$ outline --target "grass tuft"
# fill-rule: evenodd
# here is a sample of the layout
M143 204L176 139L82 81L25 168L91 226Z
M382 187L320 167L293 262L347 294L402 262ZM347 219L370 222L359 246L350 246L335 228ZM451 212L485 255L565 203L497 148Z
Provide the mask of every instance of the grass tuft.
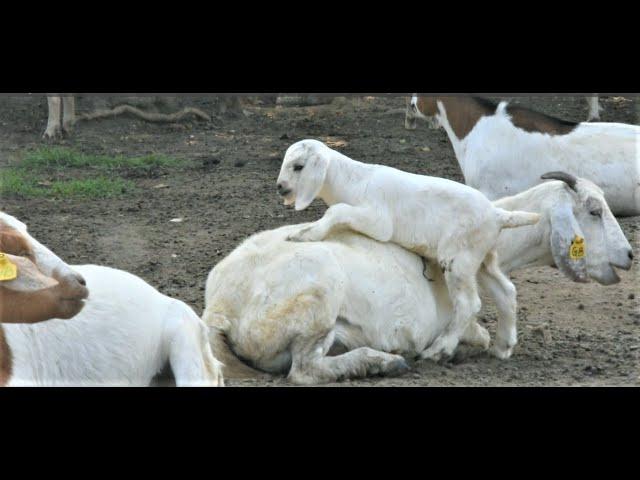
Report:
M148 170L161 167L173 167L180 166L183 162L175 158L157 154L153 154L137 157L128 157L120 155L115 156L87 154L61 147L47 147L27 152L18 166L29 169L50 168L92 168L105 170L126 169L133 169Z
M60 180L49 182L40 181L39 177L28 172L10 169L2 169L0 173L0 196L34 197L79 198L107 198L134 192L136 188L134 182L118 178L108 178L103 176L84 179Z
M182 160L163 155L155 154L134 157L85 154L68 148L60 147L44 147L21 154L21 159L12 166L0 170L0 195L24 197L58 197L105 198L130 193L136 190L134 182L119 177L116 172L120 171L129 176L133 171L145 174L154 174L157 169L177 167L183 164ZM58 179L51 181L47 180L53 170ZM65 176L65 169L73 179L59 179Z

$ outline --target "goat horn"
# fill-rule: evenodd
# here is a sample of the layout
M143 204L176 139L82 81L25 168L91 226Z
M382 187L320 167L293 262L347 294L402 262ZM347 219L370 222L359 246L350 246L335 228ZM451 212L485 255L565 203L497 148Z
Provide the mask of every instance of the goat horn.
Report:
M554 179L562 181L566 183L572 190L576 191L575 185L576 187L577 178L573 175L565 172L559 171L549 172L542 175L540 179Z

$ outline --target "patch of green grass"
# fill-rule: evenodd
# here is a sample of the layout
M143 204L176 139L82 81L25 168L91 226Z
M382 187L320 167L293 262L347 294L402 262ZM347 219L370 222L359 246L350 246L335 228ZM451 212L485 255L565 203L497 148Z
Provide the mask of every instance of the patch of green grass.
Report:
M50 188L54 196L65 197L75 197L104 198L116 196L129 193L135 190L135 183L119 178L98 177L86 179L53 182Z
M126 177L134 171L146 175L155 175L158 168L169 168L181 166L184 162L178 159L163 155L154 154L134 157L85 154L69 148L57 147L44 147L20 153L18 160L11 167L0 169L0 196L4 195L24 197L42 197L65 198L69 197L92 198L103 198L126 194L135 191L135 183L119 177L117 172L121 170ZM47 181L51 176L58 177L53 181ZM67 174L73 178L63 179Z
M13 169L0 169L0 197L4 195L12 195L24 197L28 197L39 196L40 190L37 186L37 180L31 176L22 173Z
M26 152L19 166L28 169L51 168L93 168L103 170L130 169L149 170L160 167L176 167L182 164L181 160L163 155L153 154L137 157L98 155L81 153L68 148L58 147L46 147Z
M135 185L132 181L128 181L120 178L108 178L103 176L85 179L59 180L48 182L42 182L37 175L29 172L13 169L1 169L0 174L0 196L6 195L24 197L57 197L104 198L116 196L135 191Z

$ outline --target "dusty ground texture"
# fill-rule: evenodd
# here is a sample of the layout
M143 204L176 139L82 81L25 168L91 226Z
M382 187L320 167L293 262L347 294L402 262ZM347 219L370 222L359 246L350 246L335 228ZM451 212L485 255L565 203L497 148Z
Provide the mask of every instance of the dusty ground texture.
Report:
M284 208L275 193L275 182L284 152L291 143L307 137L346 143L340 149L347 155L366 162L381 163L412 172L463 180L444 130L430 130L422 123L415 132L403 129L403 97L354 98L312 107L249 106L250 117L215 114L216 99L204 97L179 100L215 115L211 123L194 121L177 124L151 124L123 117L77 124L73 137L56 143L88 153L137 155L157 152L188 160L185 167L133 178L139 188L138 193L107 200L31 199L0 198L0 208L27 222L33 234L71 264L96 263L132 271L164 293L189 303L199 314L202 310L205 280L210 269L245 238L257 231L319 218L326 208L318 200L304 213ZM413 371L402 377L341 382L335 386L475 386L640 385L640 293L638 288L639 254L631 271L621 273L623 281L614 287L571 283L552 268L535 268L517 272L513 277L519 293L519 343L511 360L502 362L484 354L462 356L455 362L443 366L424 361L413 366ZM41 138L46 122L46 100L42 97L1 97L0 102L0 167L16 161L20 151L46 144ZM515 97L513 101L568 120L582 121L587 115L586 101L577 97ZM639 98L603 97L604 120L639 124ZM619 220L634 249L639 252L640 217ZM494 307L486 302L480 317L493 335L496 320ZM282 377L267 381L228 381L229 385L287 385ZM91 109L91 99L80 99L79 110ZM177 216L185 220L181 223L168 222ZM152 188L163 182L169 188Z

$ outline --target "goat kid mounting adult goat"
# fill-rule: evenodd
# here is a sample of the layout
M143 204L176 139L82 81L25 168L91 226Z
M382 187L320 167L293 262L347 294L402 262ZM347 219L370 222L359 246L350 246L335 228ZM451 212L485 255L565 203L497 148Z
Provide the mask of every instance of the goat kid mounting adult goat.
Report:
M191 385L223 386L221 364L214 358L208 339L208 329L191 308L182 302L161 294L141 279L124 271L94 265L68 266L28 234L26 225L6 213L0 212L0 246L22 257L10 257L26 275L32 258L41 272L65 272L60 277L86 297L86 288L90 293L81 311L69 320L58 320L68 316L52 308L44 310L45 303L40 303L42 291L33 291L32 302L26 302L25 308L16 310L14 298L1 297L0 313L4 321L8 315L16 322L27 322L26 308L35 309L40 315L37 320L51 320L36 324L5 324L0 347L4 351L0 363L5 365L1 385L18 386L74 386L117 385L146 386L168 363L178 386ZM34 276L30 284L31 290L47 284L41 277ZM12 287L11 282L4 287L0 281L0 294L4 295L2 288Z
M496 207L479 191L451 180L412 174L382 165L365 164L351 159L316 140L304 140L291 145L285 155L277 182L277 188L286 205L295 204L295 210L305 209L317 196L330 206L321 219L291 234L288 240L299 241L320 241L336 230L348 228L382 242L393 242L424 257L436 261L443 272L454 307L454 317L446 333L437 339L425 355L435 360L452 355L460 337L481 307L475 279L480 269L497 285L491 293L502 302L508 302L515 313L516 303L516 291L509 278L500 271L495 246L501 229L535 224L540 218L536 213L508 211ZM509 345L512 339L504 339Z
M479 190L492 200L519 193L539 183L541 174L551 171L561 171L591 180L603 190L608 203L614 214L624 216L640 215L640 126L619 123L572 123L521 107L510 106L504 101L497 104L481 98L467 96L453 97L429 97L413 95L404 124L410 128L415 127L415 117L426 117L444 128L450 140L467 185Z
M250 367L277 374L288 374L290 382L304 384L375 375L398 375L407 369L403 356L409 358L420 357L445 330L452 317L452 306L441 270L434 268L432 282L424 279L422 258L392 243L381 243L351 231L335 232L321 242L300 243L287 241L287 237L307 225L292 225L252 235L212 269L206 282L204 321L212 327L212 341L225 364L225 378L253 377L261 374ZM585 281L589 278L606 285L619 282L615 268L627 270L633 265L631 247L608 207L600 189L590 181L555 172L548 176L563 180L548 181L515 196L495 201L495 205L508 210L526 209L539 213L542 219L536 225L501 231L497 246L500 268L506 273L531 266L556 265L570 280ZM504 339L517 339L515 312L507 302L497 303L498 321L492 353L502 359L508 358L513 350ZM491 339L486 329L474 321L461 337L461 342L487 348ZM585 257L571 258L571 245L576 236L583 239ZM495 283L481 271L476 279L483 290L495 289Z

